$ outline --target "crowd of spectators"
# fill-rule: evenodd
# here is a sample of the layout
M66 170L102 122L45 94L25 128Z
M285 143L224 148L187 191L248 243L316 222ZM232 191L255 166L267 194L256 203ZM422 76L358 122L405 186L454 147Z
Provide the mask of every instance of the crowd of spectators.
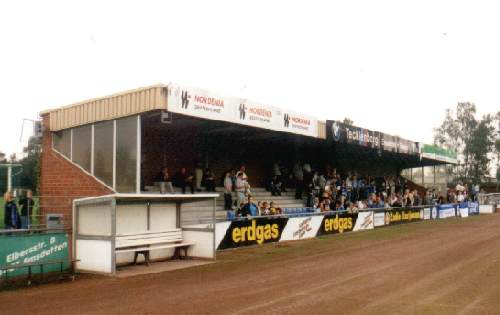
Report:
M317 212L340 210L354 212L360 209L404 207L450 203L459 203L474 199L476 186L469 194L468 186L460 183L453 189L448 189L445 194L428 189L423 197L417 189L410 189L408 181L400 176L365 176L355 173L341 174L334 168L328 166L323 170L314 169L307 163L303 164L297 163L290 169L274 163L267 187L272 196L280 196L289 189L295 189L295 199L305 200L306 206ZM245 165L241 165L238 169L227 171L222 181L224 189L224 208L228 211L232 211L238 217L282 214L282 209L273 201L253 200ZM208 192L215 192L216 178L211 169L207 168L203 170L198 166L193 173L189 173L185 168L181 168L174 176L170 176L168 168L164 167L154 181L166 183L166 190L174 191L172 186L180 187L185 194L187 187L191 192L200 191L203 185Z

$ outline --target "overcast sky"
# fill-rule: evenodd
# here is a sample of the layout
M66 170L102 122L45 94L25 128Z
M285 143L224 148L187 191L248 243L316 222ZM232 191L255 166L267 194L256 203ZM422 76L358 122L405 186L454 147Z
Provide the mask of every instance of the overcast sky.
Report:
M454 107L458 101L475 101L480 114L500 111L500 30L499 5L494 1L353 1L128 1L0 1L0 152L20 152L24 143L20 142L22 118L35 119L42 110L142 86L171 82L209 89L222 95L242 97L284 108L310 114L322 120L349 117L359 126L401 136L412 140L432 143L432 129L440 124L447 108Z

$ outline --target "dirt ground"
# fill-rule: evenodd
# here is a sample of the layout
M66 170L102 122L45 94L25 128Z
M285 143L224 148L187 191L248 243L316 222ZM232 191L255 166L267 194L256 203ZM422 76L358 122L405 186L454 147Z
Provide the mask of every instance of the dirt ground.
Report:
M352 233L278 245L274 244L219 253L217 263L178 271L120 279L107 277L81 276L74 282L55 283L0 293L0 313L59 313L63 314L86 313L108 313L219 314L258 314L262 313L333 314L353 313L368 314L500 314L500 214L422 222L356 233Z

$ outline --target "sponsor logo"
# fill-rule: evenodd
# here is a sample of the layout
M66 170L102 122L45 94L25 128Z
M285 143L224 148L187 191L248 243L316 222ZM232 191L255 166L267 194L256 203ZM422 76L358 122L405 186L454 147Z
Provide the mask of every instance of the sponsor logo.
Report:
M339 217L337 214L335 217L327 218L325 218L324 223L324 231L327 232L334 232L342 233L345 231L351 231L353 227L353 221L352 217Z
M311 229L312 229L310 225L311 223L311 217L309 217L305 219L299 224L299 228L293 234L293 238L299 238L299 239L303 237L305 233L311 231Z
M285 113L284 116L284 126L285 128L289 128L290 120L290 115L287 113Z
M191 96L188 92L183 90L181 93L181 108L186 109L188 108L191 97Z
M246 109L247 111L245 103L240 103L239 107L240 119L241 120L245 120L246 114Z
M437 209L438 208L434 207L432 209L432 218L435 219L437 218Z
M400 210L396 211L387 211L385 214L385 223L388 224L395 223L406 222L414 220L420 220L421 218L420 210L406 210L408 211L403 210Z
M279 231L279 224L273 224L257 225L256 219L252 221L250 226L234 227L232 231L232 242L237 243L248 241L255 241L259 244L265 243L263 241L273 240L277 240L280 234Z
M371 228L373 223L372 219L372 215L367 215L364 217L364 221L361 223L360 228L361 229L366 229Z

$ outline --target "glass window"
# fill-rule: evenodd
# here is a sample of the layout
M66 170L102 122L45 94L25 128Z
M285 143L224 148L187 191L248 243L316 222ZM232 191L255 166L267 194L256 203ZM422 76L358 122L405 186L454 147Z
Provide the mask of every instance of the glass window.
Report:
M92 125L86 125L79 127L73 129L73 142L72 157L72 161L80 166L87 171L90 172L91 164L91 141Z
M136 178L137 142L137 116L133 116L125 118L116 121L116 191L124 193L136 192Z
M412 171L412 181L417 184L419 185L423 185L422 178L422 167L417 167L419 168L413 168Z
M54 149L68 158L70 158L71 146L71 131L72 130L68 129L66 130L58 131L53 133L53 145Z
M424 175L424 183L427 184L434 185L434 167L432 166L425 166L427 167L423 167Z
M109 186L112 186L113 182L113 121L105 121L107 122L96 123L94 126L94 176L101 180Z

